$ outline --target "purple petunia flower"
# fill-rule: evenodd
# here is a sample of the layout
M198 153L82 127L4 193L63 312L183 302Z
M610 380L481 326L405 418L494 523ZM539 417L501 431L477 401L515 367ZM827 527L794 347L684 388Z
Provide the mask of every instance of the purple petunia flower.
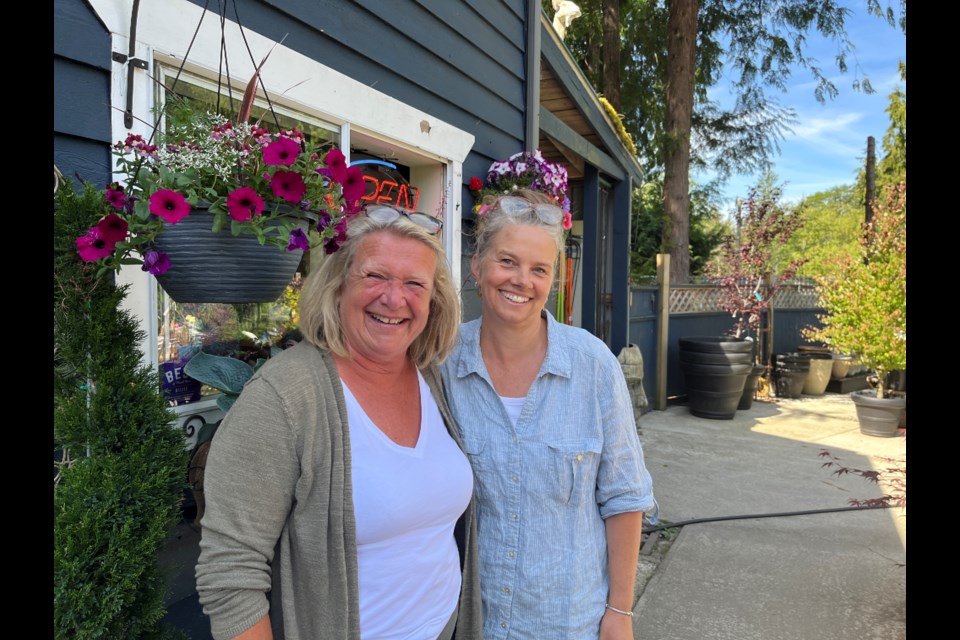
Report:
M347 172L347 167L344 154L339 149L334 148L327 153L324 159L325 168L319 168L317 172L328 177L333 181L339 183L343 183L346 178Z
M151 213L160 217L170 224L176 224L190 213L191 207L182 194L168 189L163 189L154 193L150 198L149 205L149 209Z
M82 260L86 262L92 262L108 256L113 253L115 247L114 243L106 241L103 237L101 231L98 227L94 226L89 229L87 234L76 239L76 247Z
M111 212L96 225L102 238L108 243L115 243L123 241L126 237L128 228L128 222Z
M107 187L106 200L110 205L119 210L123 209L125 202L125 194L123 189L119 187L118 183L113 183Z
M340 246L336 238L328 238L324 240L323 246L325 254L330 255L336 252L340 247Z
M299 249L304 251L308 251L310 247L310 243L306 234L302 229L295 229L290 233L287 250L292 251Z
M273 166L277 165L292 166L296 161L301 150L299 144L288 138L282 138L270 143L263 148L263 160L265 164Z
M328 212L321 210L318 222L318 227L321 232L327 227L331 225L332 219Z
M256 192L252 187L240 187L229 194L227 198L227 207L231 218L237 221L247 221L251 219L252 215L259 216L262 212L264 208L264 201Z
M343 196L347 202L354 202L359 200L366 194L366 185L361 168L357 166L352 166L347 168L345 178L341 183Z
M154 275L159 275L165 273L169 268L171 263L169 257L165 253L154 250L148 250L143 256L143 264L140 270L148 272Z
M306 192L306 186L301 175L299 173L291 171L279 170L273 176L271 180L271 187L274 195L292 203L296 203L303 199Z

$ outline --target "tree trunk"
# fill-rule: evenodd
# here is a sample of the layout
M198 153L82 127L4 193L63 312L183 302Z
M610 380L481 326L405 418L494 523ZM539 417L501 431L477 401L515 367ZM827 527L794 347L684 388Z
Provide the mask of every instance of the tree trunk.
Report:
M690 280L689 226L689 179L690 147L696 50L698 0L670 0L669 5L666 71L667 75L666 92L665 127L667 139L664 151L664 213L666 220L664 242L671 257L671 283L679 284Z
M619 0L603 0L603 75L602 94L619 114L621 110L620 71L620 11Z

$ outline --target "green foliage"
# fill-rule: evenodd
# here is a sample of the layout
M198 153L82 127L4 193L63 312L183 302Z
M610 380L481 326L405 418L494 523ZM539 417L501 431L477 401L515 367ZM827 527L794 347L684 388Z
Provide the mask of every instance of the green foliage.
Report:
M259 359L255 367L241 360L232 357L213 355L203 352L199 352L190 359L184 369L184 374L221 392L217 399L218 406L222 411L226 412L230 409L242 390L244 385L262 365L266 360Z
M798 275L813 277L828 275L831 270L831 262L838 255L854 256L857 251L857 240L864 215L863 207L856 194L852 185L843 185L803 198L799 206L804 212L805 222L792 236L783 247L776 249L775 254L783 263L804 257L807 261L798 271Z
M63 460L54 489L54 632L55 638L160 638L174 635L163 627L165 583L155 557L178 515L178 502L185 486L186 452L182 435L168 424L172 418L162 397L156 373L142 363L136 344L144 337L134 318L118 308L127 291L97 277L93 266L81 262L74 245L75 238L105 214L104 193L87 184L79 194L64 184L56 195L54 223L54 348L55 356L54 438Z
M656 253L667 253L662 243L666 218L663 208L663 175L659 173L633 192L631 232L631 277L634 281L656 275ZM691 271L692 275L701 275L709 259L731 227L722 218L719 204L720 194L718 183L712 182L705 185L692 184L690 198L690 239Z
M822 37L836 44L835 68L842 73L848 72L847 56L855 49L846 32L846 21L852 10L832 0L777 0L761 3L745 0L701 0L697 18L697 41L691 159L692 166L708 167L722 176L758 171L778 150L778 144L795 118L794 112L781 106L769 90L779 94L797 69L803 69L813 78L815 95L821 102L834 97L839 91L829 71L805 54L809 39ZM668 143L664 129L665 113L668 3L663 0L620 0L621 68L621 110L626 128L636 143L642 166L648 171L662 167L664 146ZM602 87L602 0L581 0L578 4L583 14L568 27L565 43L595 89ZM708 89L726 81L736 102L728 108L708 100ZM876 0L868 0L867 11L895 25L894 10ZM869 80L854 66L853 89L872 92ZM905 33L906 5L901 0L899 26ZM544 9L552 19L551 3L543 3Z
M890 101L886 110L890 119L890 124L882 142L884 155L877 166L877 190L894 185L905 179L906 173L906 92L897 86L889 97ZM899 66L902 81L906 81L906 64L901 62Z
M906 177L906 92L898 86L890 93L888 106L885 110L889 117L890 121L881 144L883 155L876 165L875 180L876 193L881 193L884 189L900 184ZM865 200L866 188L866 171L862 169L857 173L856 193L860 194L861 203ZM899 65L901 80L906 81L906 65L901 61Z
M855 355L863 365L873 370L879 378L878 397L884 397L887 375L892 371L906 369L906 181L885 191L882 204L878 205L871 224L864 227L857 257L838 257L831 273L818 279L818 291L824 314L817 316L823 326L806 328L803 333L806 339L824 343L837 352Z

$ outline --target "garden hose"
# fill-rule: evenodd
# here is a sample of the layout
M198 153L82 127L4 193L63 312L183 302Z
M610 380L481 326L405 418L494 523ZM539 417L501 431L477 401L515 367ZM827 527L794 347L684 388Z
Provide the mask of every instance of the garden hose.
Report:
M754 519L818 514L873 509L889 509L893 505L870 505L868 506L855 506L801 511L742 515L721 516L695 519L660 525L642 529L642 533L648 534L672 528L681 527L686 525L722 521L748 519Z

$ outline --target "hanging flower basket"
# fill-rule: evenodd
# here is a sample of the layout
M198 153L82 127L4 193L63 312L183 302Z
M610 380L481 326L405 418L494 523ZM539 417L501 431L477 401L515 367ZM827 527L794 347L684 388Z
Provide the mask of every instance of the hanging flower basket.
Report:
M156 276L160 286L177 303L224 303L228 304L272 302L278 299L295 275L303 253L302 249L282 250L271 244L260 244L253 235L232 235L228 227L216 232L212 231L213 216L206 207L195 207L191 214L175 225L168 225L154 239L155 248L170 257L170 268L165 272ZM305 231L309 222L305 217L297 227Z

